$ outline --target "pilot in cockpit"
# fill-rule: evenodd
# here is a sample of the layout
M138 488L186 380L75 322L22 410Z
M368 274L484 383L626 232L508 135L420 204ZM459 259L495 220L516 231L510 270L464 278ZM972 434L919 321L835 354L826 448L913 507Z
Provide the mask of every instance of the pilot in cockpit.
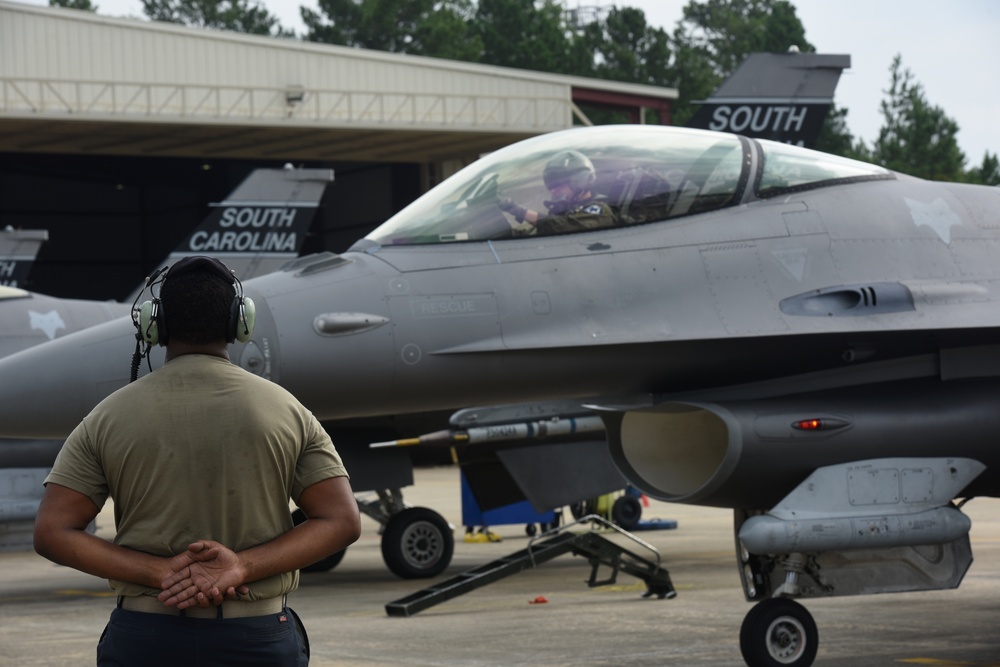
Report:
M594 194L592 189L596 176L594 166L588 157L577 151L562 151L548 161L543 172L543 180L552 198L543 202L548 210L545 214L529 209L508 197L498 196L497 203L499 208L514 217L517 222L526 223L537 230L537 234L558 234L588 229L610 227L616 224L615 214L605 198Z

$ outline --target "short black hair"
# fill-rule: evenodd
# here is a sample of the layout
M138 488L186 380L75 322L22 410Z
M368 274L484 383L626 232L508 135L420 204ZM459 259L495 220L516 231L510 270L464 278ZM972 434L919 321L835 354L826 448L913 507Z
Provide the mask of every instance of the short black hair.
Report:
M159 297L161 301L164 320L167 326L169 339L194 344L208 344L222 341L229 342L231 312L235 294L235 288L231 281L227 281L218 271L204 265L195 264L174 275L168 272L160 288Z

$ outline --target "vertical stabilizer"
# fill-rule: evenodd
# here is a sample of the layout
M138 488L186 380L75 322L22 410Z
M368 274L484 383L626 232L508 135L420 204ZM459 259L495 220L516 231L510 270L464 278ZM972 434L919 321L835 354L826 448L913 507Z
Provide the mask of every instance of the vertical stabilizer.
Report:
M48 240L48 232L44 230L18 230L8 227L0 230L0 286L15 287L23 287L42 243Z
M332 169L296 169L289 165L282 169L255 169L224 201L210 204L212 210L202 223L157 267L168 266L185 257L195 255L209 255L219 258L243 281L278 270L285 263L298 257L327 186L335 180ZM126 301L131 303L144 287L139 284Z
M750 137L774 140L810 148L814 146L833 100L833 96L843 70L851 66L850 56L793 52L784 53L754 53L749 55L731 76L706 101L698 102L701 106L688 125L694 128L735 133Z
M166 264L171 264L186 256L202 254L218 257L243 280L275 271L284 263L298 256L326 188L335 178L331 169L294 169L289 166L283 169L256 169L224 201L211 204L212 210L208 216L167 259Z

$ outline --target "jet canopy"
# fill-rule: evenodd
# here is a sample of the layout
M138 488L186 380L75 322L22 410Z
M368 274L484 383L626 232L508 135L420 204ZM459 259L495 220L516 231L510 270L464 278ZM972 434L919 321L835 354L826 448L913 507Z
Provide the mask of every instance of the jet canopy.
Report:
M760 188L756 196L765 197L827 183L887 176L890 172L868 165L778 143L763 142L763 168L751 175L753 143L736 135L669 127L616 125L565 130L522 141L487 155L445 180L371 233L366 240L385 246L492 240L588 230L653 222L720 209L743 202L748 187Z

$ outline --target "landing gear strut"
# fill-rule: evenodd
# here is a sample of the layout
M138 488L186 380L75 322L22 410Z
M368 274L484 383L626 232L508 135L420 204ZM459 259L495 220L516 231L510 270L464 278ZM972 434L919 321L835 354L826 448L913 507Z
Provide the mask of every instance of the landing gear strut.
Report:
M801 604L786 598L771 598L762 601L752 608L745 618L740 631L740 649L748 667L779 667L783 666L808 667L814 662L818 646L818 633L816 624L810 613Z

